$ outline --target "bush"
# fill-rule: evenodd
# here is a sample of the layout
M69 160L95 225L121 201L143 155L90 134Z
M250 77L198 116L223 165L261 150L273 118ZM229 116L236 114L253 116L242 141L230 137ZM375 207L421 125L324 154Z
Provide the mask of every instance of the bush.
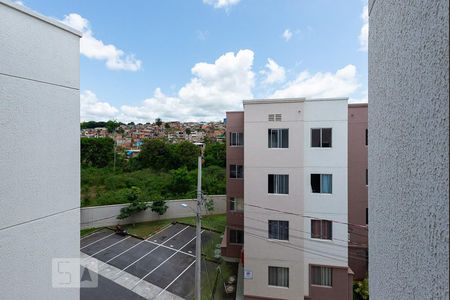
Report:
M368 300L369 298L369 293L368 278L366 277L361 281L357 281L353 283L353 295L354 295L353 299L358 300Z

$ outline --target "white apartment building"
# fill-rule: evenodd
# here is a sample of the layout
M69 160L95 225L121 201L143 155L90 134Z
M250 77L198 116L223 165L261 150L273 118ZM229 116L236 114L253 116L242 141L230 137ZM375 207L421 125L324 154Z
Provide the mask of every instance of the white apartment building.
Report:
M319 99L296 98L296 99L244 100L244 131L245 137L244 162L244 299L352 299L352 274L348 267L347 192L347 131L348 105L347 98Z

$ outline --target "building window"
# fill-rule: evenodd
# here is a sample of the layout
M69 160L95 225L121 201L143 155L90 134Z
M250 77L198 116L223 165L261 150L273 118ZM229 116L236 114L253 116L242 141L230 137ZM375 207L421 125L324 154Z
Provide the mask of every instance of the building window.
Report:
M282 115L280 114L269 114L268 117L268 121L271 122L275 122L273 121L280 122L282 119Z
M268 193L271 194L289 194L289 175L269 174L268 177Z
M365 144L367 147L368 143L368 129L365 129Z
M244 207L244 203L243 198L233 197L231 197L230 200L230 211L236 212L243 211Z
M332 222L328 220L311 220L311 238L315 238L322 239L332 240Z
M271 148L288 148L289 146L289 130L287 129L268 129L268 147Z
M327 193L331 194L332 192L332 175L330 174L311 174L311 183L312 193Z
M368 169L366 169L365 172L365 177L366 185L368 185Z
M332 287L332 274L333 269L328 267L316 266L311 266L311 284L314 285L327 286Z
M289 269L290 268L269 266L268 269L268 285L271 286L275 286L284 287L288 288L289 286Z
M311 147L318 147L327 148L332 147L332 129L330 128L319 128L315 129L311 129Z
M268 220L268 238L270 239L285 240L289 240L289 221L272 220Z
M368 212L368 208L366 208L366 225L368 225L368 221L369 217Z
M230 146L243 146L244 144L244 140L243 133L231 132L230 135Z
M243 244L244 242L244 232L241 230L234 230L230 229L229 232L229 242L233 244Z
M243 174L244 170L242 165L230 165L230 178L243 178Z

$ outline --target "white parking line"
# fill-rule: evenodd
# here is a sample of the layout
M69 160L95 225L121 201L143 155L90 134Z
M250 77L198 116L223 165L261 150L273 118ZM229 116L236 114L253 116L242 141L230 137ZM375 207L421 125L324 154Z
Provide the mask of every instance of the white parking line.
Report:
M106 236L91 243L79 249L81 250L96 243L109 237L115 234L115 232L112 233Z
M164 248L166 248L172 250L177 250L175 249L161 244L155 243L151 241L145 240L147 241L143 241L149 243L150 243L154 245L159 245ZM182 247L178 252L179 252L186 255L193 257L195 257L195 255L193 255L184 251L181 251Z
M99 268L113 260L118 257L132 249L140 244L144 243L145 242L152 237L158 234L168 228L174 225L172 224L168 224L161 229L150 236L147 239L143 240L135 245L129 248L115 256L107 261L102 263L99 267Z
M175 253L174 253L152 270L139 280L137 284L130 290L132 290L143 280L148 276L151 274L175 255L180 252L180 250L176 250ZM189 241L182 247L180 248L183 248L189 244L191 242L197 238L195 237ZM202 235L203 231L203 229L201 232Z
M171 285L187 271L196 261L195 260L184 269L181 273L162 290L153 298L151 299L154 299L159 296L167 290Z
M129 267L142 259L153 252L154 251L173 238L184 231L185 230L191 226L187 226L181 230L177 233L168 239L163 243L159 245L150 251L146 254L141 257L127 266L118 273L117 276L121 274L124 271L129 268Z
M128 236L118 241L107 247L103 249L98 251L95 253L89 256L93 257L99 253L110 248L119 243L124 242L122 241L126 240L132 236Z

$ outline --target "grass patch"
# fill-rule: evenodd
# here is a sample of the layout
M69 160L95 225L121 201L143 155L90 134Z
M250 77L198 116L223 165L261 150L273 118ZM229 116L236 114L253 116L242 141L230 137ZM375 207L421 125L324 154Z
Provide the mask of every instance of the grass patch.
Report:
M131 234L140 237L144 239L148 238L151 235L160 230L164 227L171 223L174 220L167 219L163 219L165 220L160 220L140 223L125 225L124 226L130 235Z
M96 231L102 229L100 228L87 228L89 229L84 229L80 230L80 237L82 237L90 234Z
M226 214L220 214L216 215L206 215L202 217L202 227L209 230L214 231L221 233L224 233L226 224ZM196 222L195 217L189 217L185 218L177 219L176 221L194 226L196 225Z

